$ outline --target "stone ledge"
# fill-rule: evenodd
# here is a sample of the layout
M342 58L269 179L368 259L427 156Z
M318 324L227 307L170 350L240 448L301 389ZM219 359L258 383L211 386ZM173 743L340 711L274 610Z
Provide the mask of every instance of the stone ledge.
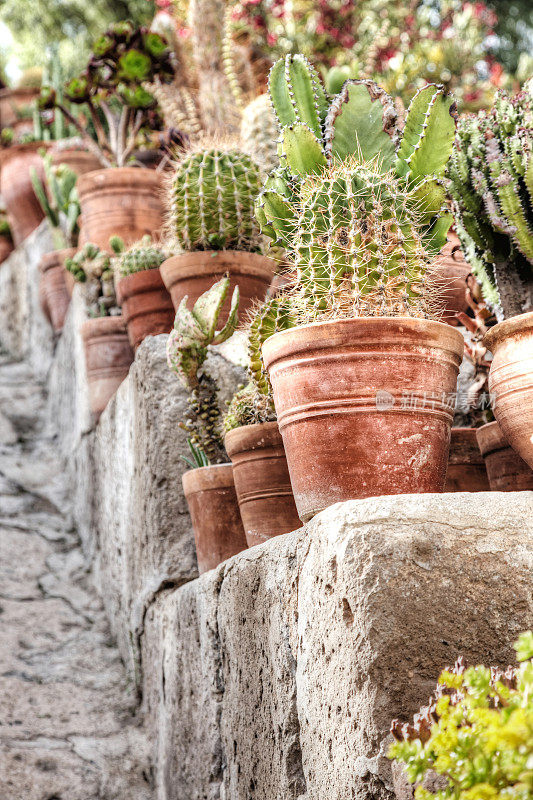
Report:
M515 660L511 645L519 631L533 625L532 571L533 567L533 492L397 496L354 501L329 508L301 530L249 550L188 585L162 594L148 611L142 640L145 711L158 785L158 800L289 800L303 797L307 800L391 799L390 765L384 756L390 720L397 715L407 719L428 697L443 666L452 664L461 652L469 661L505 665Z

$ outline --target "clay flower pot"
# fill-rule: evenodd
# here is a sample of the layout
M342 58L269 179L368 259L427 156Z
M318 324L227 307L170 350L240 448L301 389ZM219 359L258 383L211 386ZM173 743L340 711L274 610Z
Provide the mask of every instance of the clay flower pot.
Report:
M8 258L14 248L13 242L11 236L7 235L0 235L0 264Z
M264 542L274 536L293 531L301 527L293 495L283 443L277 422L266 423L239 427L227 433L225 439L226 450L232 461L235 486L247 542L250 547Z
M44 218L44 213L34 192L30 175L30 168L34 166L40 178L44 181L44 172L42 159L38 151L47 144L38 142L20 145L15 145L0 151L0 193L4 200L13 239L15 246L20 245L29 234L36 229Z
M97 420L116 390L127 375L134 356L128 338L124 320L121 316L88 319L82 326L81 333L84 345L91 411Z
M444 492L460 492L465 491L469 492L490 491L490 486L484 460L479 449L477 439L477 432L475 428L452 428L448 467Z
M521 459L507 441L497 422L491 422L481 427L476 430L479 448L484 458L491 491L510 491L533 490L533 471L526 462Z
M68 248L45 254L41 260L39 269L41 274L39 292L43 312L52 325L54 331L58 332L62 330L70 301L70 295L68 291L65 278L66 272L64 265L66 258L71 257L75 254L77 248Z
M316 323L277 333L268 339L263 346L263 357L271 380L279 427L283 438L294 495L300 519L305 522L331 504L355 498L406 493L442 492L444 488L457 377L464 350L463 337L458 330L438 322L405 317L391 318L372 317Z
M436 284L438 288L438 295L436 303L435 314L441 321L453 325L457 325L456 315L461 312L465 313L470 309L466 298L467 284L467 277L471 272L471 268L466 261L460 247L460 242L456 234L450 230L447 242L439 258L435 274Z
M57 166L64 164L79 176L92 171L100 170L102 166L96 155L82 147L74 145L68 148L60 149L53 147L51 148L52 165Z
M272 281L276 268L276 263L273 259L254 253L226 250L228 251L197 251L180 254L164 261L160 268L163 280L171 296L176 311L183 297L188 296L188 304L191 308L199 297L228 272L230 279L230 286L227 300L221 313L219 325L224 325L227 319L234 287L238 284L240 295L239 314L241 319L245 319L246 312L252 308L257 301L263 301Z
M115 168L101 169L81 175L77 182L77 186L81 209L80 228L81 228L80 245L91 242L105 250L109 249L109 238L114 235L120 236L128 246L141 239L145 234L158 235L163 224L162 181L160 174L151 170L132 167Z
M172 329L175 314L171 298L163 283L159 269L155 268L137 272L117 280L117 298L122 307L122 311L127 327L130 344L136 350L146 336L167 333Z
M533 468L533 311L509 319L491 328L483 339L483 344L494 354L489 375L489 390L493 399L493 411L506 439L514 450Z
M181 478L192 521L194 532L198 564L200 574L212 569L227 559L245 549L247 545L238 505L233 476L232 464L223 464L199 468L185 472Z
M15 89L5 88L0 90L0 128L8 127L13 128L19 119L18 112L31 105L32 101L40 94L39 89L35 88L23 88Z

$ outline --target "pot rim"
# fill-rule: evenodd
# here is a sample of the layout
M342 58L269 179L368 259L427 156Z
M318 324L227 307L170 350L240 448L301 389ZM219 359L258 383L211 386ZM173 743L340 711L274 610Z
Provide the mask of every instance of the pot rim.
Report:
M270 257L259 253L237 250L228 250L210 251L205 250L201 251L191 251L174 255L165 260L160 266L161 274L166 276L168 283L175 283L181 280L197 277L211 276L216 273L245 274L249 276L264 278L271 281L277 267L277 262Z
M182 475L182 484L184 492L186 496L205 490L234 487L233 468L232 463L226 463L222 464L216 464L198 468L186 470Z
M77 252L76 246L71 248L65 248L48 252L42 255L39 267L41 274L56 266L63 266L66 259Z
M227 432L224 441L226 451L230 457L242 452L267 448L271 448L277 446L283 446L282 436L279 430L277 421L270 421L268 422L239 426Z
M21 87L19 88L5 87L0 90L0 99L7 97L19 95L30 96L36 96L41 91L35 87Z
M121 185L126 189L130 183L134 183L138 184L143 183L155 188L162 188L161 175L155 171L147 168L139 167L123 166L125 167L103 167L96 170L92 170L79 176L77 182L77 188L79 196L93 192L104 188L108 188Z
M533 312L526 312L526 313L515 316L501 322L489 329L483 338L483 345L494 354L493 348L498 346L504 339L529 329L533 332Z
M412 317L377 317L358 317L314 322L275 333L264 342L262 349L263 357L267 370L274 362L287 357L343 346L347 348L365 344L372 338L377 339L382 346L387 342L382 335L389 328L391 336L391 343L397 342L399 334L406 333L412 336L412 344L420 344L420 335L430 340L429 344L442 350L448 350L462 361L464 350L464 339L459 330L442 322ZM368 333L375 329L370 337Z
M10 156L19 155L28 152L38 152L38 150L43 149L48 150L51 146L51 142L39 141L37 142L30 142L17 144L4 148L0 149L0 166L2 166L10 160Z
M84 321L80 329L81 335L84 341L101 336L112 334L123 334L127 336L126 324L123 315L115 315L117 316L98 317L90 318Z
M142 293L148 291L166 289L161 276L159 267L153 267L148 269L140 270L132 274L121 277L117 276L116 283L117 293L121 302L135 294ZM138 291L138 286L142 291Z

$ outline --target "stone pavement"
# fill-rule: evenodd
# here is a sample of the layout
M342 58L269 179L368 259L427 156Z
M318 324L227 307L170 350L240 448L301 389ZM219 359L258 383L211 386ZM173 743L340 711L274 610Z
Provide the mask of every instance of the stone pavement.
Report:
M135 713L137 699L132 686L126 683L125 672L109 630L103 608L70 521L69 493L56 458L53 431L44 429L45 391L24 362L11 361L5 354L0 356L0 800L151 800L153 783L144 734Z

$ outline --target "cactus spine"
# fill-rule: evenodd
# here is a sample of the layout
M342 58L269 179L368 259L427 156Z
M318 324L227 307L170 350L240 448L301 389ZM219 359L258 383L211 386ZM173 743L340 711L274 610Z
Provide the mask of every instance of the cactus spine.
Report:
M286 249L298 269L292 296L299 305L298 312L303 323L320 315L342 316L407 314L428 317L434 292L427 275L430 262L444 245L452 217L444 211L445 193L442 180L453 142L455 130L455 106L441 86L427 86L414 97L401 136L392 99L371 80L348 80L330 102L317 74L302 55L281 58L271 70L269 90L281 130L281 168L270 174L255 209L263 231Z
M254 213L254 202L260 190L260 169L251 158L237 149L214 148L192 152L176 163L170 186L170 209L169 232L183 251L232 249L236 250L257 251L261 250L262 238Z
M500 91L492 110L462 119L458 127L457 146L448 168L457 222L457 231L474 272L481 284L486 300L493 306L500 303L505 317L533 310L533 78L525 86L522 92L512 98Z
M158 268L167 257L164 251L152 244L152 238L147 234L142 240L126 250L120 251L115 260L115 267L120 278L142 271Z
M241 127L241 140L245 151L250 154L267 174L279 165L279 159L277 153L277 141L279 133L276 117L268 94L262 94L253 100L243 109Z

